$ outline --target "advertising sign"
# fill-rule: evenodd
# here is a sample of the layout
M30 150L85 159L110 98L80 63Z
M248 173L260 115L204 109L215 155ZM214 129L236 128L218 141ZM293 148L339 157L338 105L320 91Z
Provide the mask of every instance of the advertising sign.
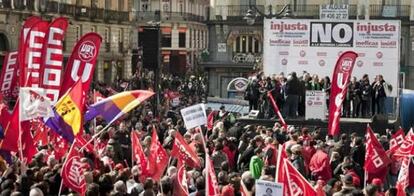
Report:
M330 4L328 5L324 4L326 5L320 5L320 19L327 20L347 20L349 15L348 12L348 7L350 7L346 4L338 5L340 4Z
M311 119L315 119L326 120L326 109L327 111L326 102L326 93L322 91L306 91L305 103L306 107L305 112L305 118L306 120Z
M343 21L336 21L281 19L264 19L264 45L263 66L265 75L294 72L299 73L306 71L311 74L317 74L321 78L327 76L332 77L336 61L341 54L346 51L355 51L358 55L352 76L356 76L359 81L365 73L369 75L370 83L374 80L375 76L380 74L383 75L385 81L392 85L393 89L397 89L398 85L400 52L400 21L389 20ZM389 96L397 97L397 90L393 90Z

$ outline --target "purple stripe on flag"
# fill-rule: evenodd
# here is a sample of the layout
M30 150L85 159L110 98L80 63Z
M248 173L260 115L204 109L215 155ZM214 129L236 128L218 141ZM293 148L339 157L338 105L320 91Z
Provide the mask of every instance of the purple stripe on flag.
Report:
M53 130L56 133L62 136L63 138L72 143L74 139L74 135L72 129L72 127L66 123L56 111L54 111L54 117L49 117L51 118L46 119L45 124L47 126Z
M112 101L108 101L108 102L100 104L94 105L96 106L91 106L85 115L85 121L87 121L91 120L97 116L101 114L107 123L111 122L114 118L116 116L121 112L121 109L116 106Z

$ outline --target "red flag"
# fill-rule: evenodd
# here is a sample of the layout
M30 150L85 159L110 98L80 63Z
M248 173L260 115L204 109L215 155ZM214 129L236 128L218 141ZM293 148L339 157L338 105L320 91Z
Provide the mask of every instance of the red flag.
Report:
M406 156L406 157L403 158L402 164L399 172L398 179L396 184L397 192L397 196L406 196L406 194L405 190L409 185L409 166L411 163L411 157Z
M20 38L18 48L18 63L19 69L18 73L19 79L19 84L20 86L24 86L24 81L26 77L24 70L28 67L24 67L26 66L27 49L25 45L29 37L29 33L32 27L36 24L42 21L40 17L36 16L32 16L28 18L27 18L20 32Z
M397 156L410 156L414 155L414 133L412 127L405 137L404 140L397 150L396 150L394 155Z
M86 95L89 89L92 79L95 67L95 65L99 52L100 47L102 40L101 36L96 33L87 33L79 40L75 46L69 59L66 67L64 77L64 81L62 84L60 92L60 97L64 94L81 78L84 95Z
M1 116L2 122L1 120L4 131L4 137L0 142L0 148L4 150L15 152L18 152L19 130L19 123L18 125L19 119L19 111L18 107L19 103L19 100L17 100L14 109L11 114L7 112L2 113L2 118ZM24 123L22 124L26 124L28 123Z
M387 166L391 163L391 161L387 155L385 151L381 145L378 141L369 125L367 126L366 141L366 150L364 168L368 173L375 173Z
M212 160L211 159L208 154L207 152L206 154L206 170L207 174L206 187L206 196L219 196L220 194L220 192L217 179L215 173Z
M48 22L44 21L41 21L34 24L31 28L27 36L24 46L26 51L24 51L25 56L19 59L24 60L19 62L20 70L19 74L20 80L20 87L40 87L40 70L42 65L43 47L46 39L46 35L48 28Z
M159 141L157 134L157 132L155 128L153 128L152 132L152 136L150 150L150 155L148 159L148 170L150 175L155 181L159 181L165 170L167 166L169 161L169 157L166 151L162 146Z
M285 172L284 173L286 181L284 182L285 186L284 187L286 188L287 186L287 190L285 189L285 195L305 196L312 195L316 195L316 192L311 185L296 169L287 159L284 159L284 168Z
M65 186L81 194L83 196L86 190L86 182L84 176L84 163L81 162L82 155L74 148L75 144L73 144L66 159L64 164L63 165L61 173L62 180ZM76 143L76 138L75 141Z
M79 148L79 149L85 146L85 148L84 148L87 152L91 153L95 153L95 152L94 148L93 143L88 143L88 141L84 139L84 137L79 134L75 136L76 138L76 143L75 141L76 146L75 147Z
M45 126L43 122L39 119L34 119L31 123L31 130L33 130L33 140L35 141L35 145L38 145L43 146L48 144L48 136L49 128Z
M54 155L57 160L59 160L64 157L64 156L70 147L68 142L61 136L53 131L50 131L50 143L53 148L52 154Z
M68 24L68 19L61 17L52 21L49 26L47 32L46 37L42 51L43 52L41 61L40 72L40 87L46 89L47 98L48 96L53 104L58 101L61 82L62 78L63 58L63 41Z
M171 153L171 156L173 156L177 158L180 162L184 162L189 166L193 168L200 168L201 164L199 159L196 153L185 141L182 135L178 132L176 132L175 137L175 139Z
M18 66L17 61L18 55L17 51L13 52L6 53L4 60L3 66L0 78L0 92L5 98L10 99L17 99L18 93L18 79L17 74Z
M131 134L131 141L132 151L134 156L132 156L132 160L135 161L141 172L140 178L141 182L145 182L144 181L148 175L147 166L148 161L145 155L142 147L139 140L138 133L134 131L132 131Z
M402 128L400 128L396 133L391 136L389 149L388 152L393 153L401 146L404 141L404 132Z
M21 135L22 133L21 139L22 144L23 158L26 158L27 162L27 163L31 163L31 161L34 156L38 152L35 144L33 139L33 135L31 133L30 129L25 129L21 128L23 129ZM28 126L31 123L27 123ZM26 123L21 123L24 124Z
M207 119L207 130L211 131L212 129L213 131L214 123L214 119L215 111L211 111L208 116Z
M285 164L283 160L287 159L288 158L286 152L286 151L283 147L283 146L279 144L279 147L277 151L278 153L278 159L277 157L278 162L276 176L275 181L278 182L282 183L285 182Z
M267 95L269 98L272 104L273 108L275 112L278 116L280 122L283 126L286 131L288 127L278 107L275 101L273 96L270 91L267 94Z
M173 191L174 189L173 196L176 196L189 195L188 188L187 177L186 173L185 166L183 163L179 168L176 175L177 177L174 183L173 184L174 186Z
M358 54L352 51L347 51L342 53L337 62L333 73L331 89L330 94L329 112L328 135L335 135L339 134L339 125L341 113L342 104L347 92L348 86L355 62Z

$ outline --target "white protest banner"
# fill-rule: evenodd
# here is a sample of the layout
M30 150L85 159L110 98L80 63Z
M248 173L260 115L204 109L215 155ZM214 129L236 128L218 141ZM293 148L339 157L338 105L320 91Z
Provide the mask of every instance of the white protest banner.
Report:
M20 99L19 112L20 117L20 121L24 121L33 119L41 117L52 117L53 113L51 101L47 96L46 98L46 90L42 88L26 87L22 87L21 86L19 95Z
M336 62L339 56L346 51L353 51L359 54L353 70L352 75L360 79L364 74L368 74L370 81L374 79L376 75L383 75L384 80L388 83L392 85L393 89L389 96L392 97L397 97L398 90L395 90L399 85L400 62L401 22L396 20L317 20L295 19L264 19L263 64L264 75L269 76L283 72L286 74L293 72L300 73L306 71L311 74L317 74L321 78L326 76L332 77Z
M204 125L207 123L207 117L205 112L205 108L204 104L198 104L180 110L182 117L183 117L186 128L189 129L194 128L199 126Z
M276 196L283 195L283 184L269 181L257 180L256 183L256 195L259 196Z
M305 118L306 120L311 119L315 119L326 120L326 115L325 115L327 111L326 102L326 92L320 91L306 91L306 96L305 101L306 105L305 114Z

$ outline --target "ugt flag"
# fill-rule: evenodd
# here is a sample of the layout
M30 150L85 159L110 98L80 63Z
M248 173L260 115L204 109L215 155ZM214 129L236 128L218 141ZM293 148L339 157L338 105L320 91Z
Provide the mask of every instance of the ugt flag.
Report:
M341 113L342 105L343 101L346 96L349 82L350 82L350 76L352 75L352 71L358 54L352 51L346 51L340 56L336 64L335 69L333 73L331 89L329 108L329 112L328 135L335 135L339 134L339 125Z
M391 163L391 162L382 146L378 141L369 125L367 126L366 141L366 147L365 162L364 166L365 170L369 173L374 173L385 167L389 164Z

